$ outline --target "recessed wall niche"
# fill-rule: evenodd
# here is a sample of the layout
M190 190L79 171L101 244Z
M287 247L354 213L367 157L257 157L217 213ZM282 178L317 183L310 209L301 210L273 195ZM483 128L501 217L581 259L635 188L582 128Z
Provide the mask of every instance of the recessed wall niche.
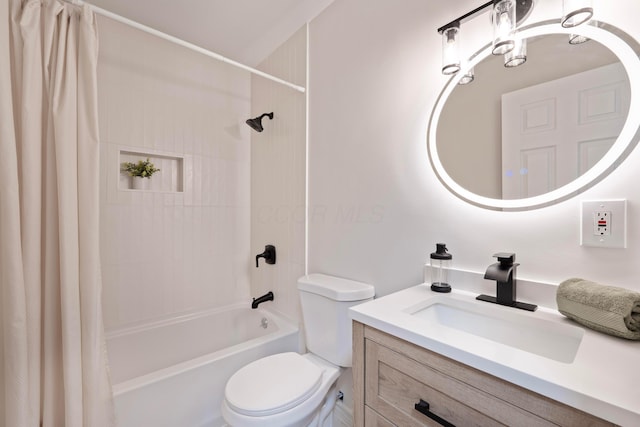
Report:
M123 163L128 162L136 163L140 160L145 160L148 158L153 165L160 170L151 177L144 191L149 191L173 193L182 193L184 190L184 158L150 151L139 151L120 149L119 153L117 166L120 172L118 186L118 190L131 191L141 191L139 190L132 190L131 178L128 173L121 170Z

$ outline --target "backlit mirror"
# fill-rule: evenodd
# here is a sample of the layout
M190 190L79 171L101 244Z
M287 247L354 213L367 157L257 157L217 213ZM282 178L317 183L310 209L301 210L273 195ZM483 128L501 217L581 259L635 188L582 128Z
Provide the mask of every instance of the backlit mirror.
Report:
M470 85L458 85L465 68L449 81L437 102L430 122L428 146L431 162L442 182L458 196L470 202L488 208L514 210L544 206L570 197L598 182L619 164L637 142L640 123L638 99L640 62L637 43L625 34L607 24L595 23L576 30L589 41L575 45L569 44L570 32L555 23L544 23L520 31L528 43L527 63L510 69L503 67L503 57L490 54L490 47L486 47L471 59L466 69L474 67L475 79Z

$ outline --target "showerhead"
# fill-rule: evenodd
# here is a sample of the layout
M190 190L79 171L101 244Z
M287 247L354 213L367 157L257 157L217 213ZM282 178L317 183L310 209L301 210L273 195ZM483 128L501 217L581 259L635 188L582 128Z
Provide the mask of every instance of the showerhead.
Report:
M263 130L262 122L262 118L266 116L271 120L273 119L274 113L272 112L270 113L265 113L255 118L246 120L246 124L250 126L253 129L258 132L262 132Z

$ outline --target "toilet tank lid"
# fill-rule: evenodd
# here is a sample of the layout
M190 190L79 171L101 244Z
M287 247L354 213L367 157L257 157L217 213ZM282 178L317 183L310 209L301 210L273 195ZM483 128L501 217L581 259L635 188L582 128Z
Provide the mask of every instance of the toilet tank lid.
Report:
M375 289L372 285L347 279L316 273L301 277L298 281L298 288L299 290L321 295L336 301L354 301L365 300L373 297L375 293Z

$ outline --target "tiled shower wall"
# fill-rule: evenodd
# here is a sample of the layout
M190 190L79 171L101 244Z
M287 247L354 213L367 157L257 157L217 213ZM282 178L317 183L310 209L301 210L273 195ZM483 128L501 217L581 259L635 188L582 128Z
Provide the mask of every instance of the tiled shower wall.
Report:
M305 271L306 129L306 95L288 87L254 76L252 80L252 118L268 111L274 113L274 119L263 118L264 132L253 132L251 138L251 206L251 248L253 257L264 250L265 244L274 244L277 250L277 261L275 265L265 265L261 259L259 268L252 267L251 280L252 296L258 296L270 291L274 291L275 299L270 305L290 318L300 321L299 297L296 286L297 280ZM298 31L257 67L261 70L306 88L307 26Z
M248 73L112 21L99 17L100 53L98 68L99 110L101 146L101 240L105 326L107 331L199 310L213 308L248 299L250 264L254 248L250 248L250 129L243 123L251 114L251 79ZM129 189L129 179L120 172L120 162L148 157L162 170L151 179L151 186L145 191Z

